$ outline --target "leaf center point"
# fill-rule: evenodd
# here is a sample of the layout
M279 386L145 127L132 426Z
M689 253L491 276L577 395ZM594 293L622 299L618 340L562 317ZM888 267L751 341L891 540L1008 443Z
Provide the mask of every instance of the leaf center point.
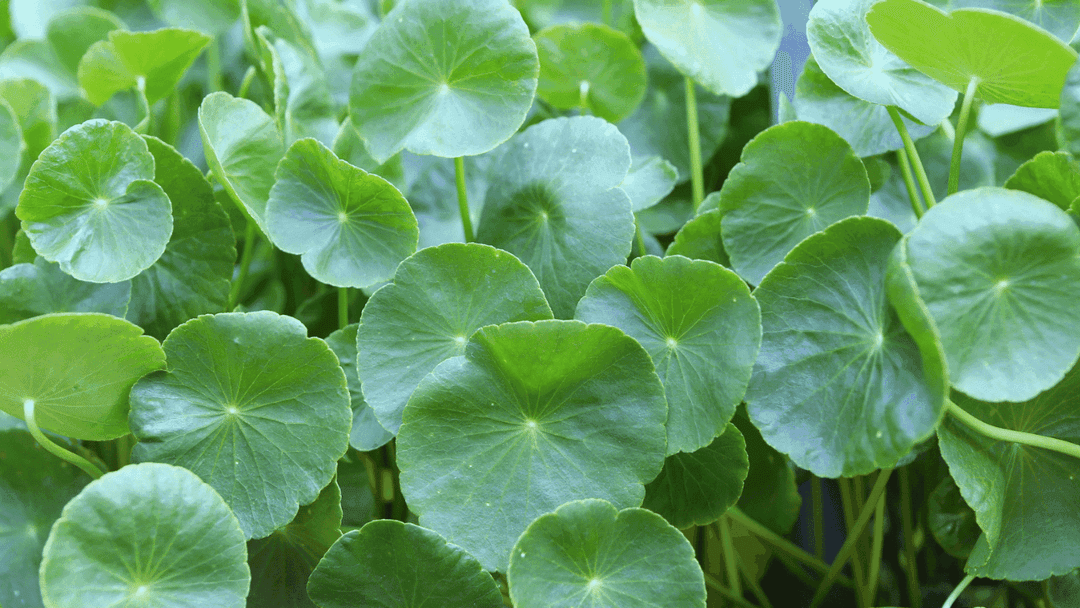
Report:
M678 346L677 340L673 337L667 337L666 342L666 346L670 349L674 349Z

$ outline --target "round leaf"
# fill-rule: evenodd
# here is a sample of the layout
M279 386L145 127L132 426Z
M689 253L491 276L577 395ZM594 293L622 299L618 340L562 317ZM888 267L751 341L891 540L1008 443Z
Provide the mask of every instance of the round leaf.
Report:
M416 250L418 231L416 219L401 193L387 181L339 159L328 149L314 139L303 139L293 144L278 165L265 211L265 219L268 236L283 251L301 255L304 268L317 280L338 287L367 287L392 277L398 264Z
M74 74L69 72L57 56L51 45L44 41L35 39L21 39L8 44L0 55L0 79L32 79L46 86L55 98L66 100L78 97L79 91Z
M61 271L56 265L37 257L33 264L17 264L0 271L0 323L10 323L49 313L66 312L98 312L124 318L132 291L130 282L102 284L80 282Z
M371 37L354 69L349 104L351 118L376 161L383 162L403 148L415 153L449 157L475 155L489 151L512 136L524 120L536 90L539 67L536 48L519 13L504 0L411 0L398 3Z
M935 539L948 554L966 561L981 533L975 518L975 513L964 500L957 485L951 477L946 475L930 495L927 504L927 523Z
M761 283L754 293L762 308L763 340L746 399L749 416L769 444L790 456L796 464L822 477L853 476L893 465L933 432L942 411L947 390L943 368L922 363L918 348L885 298L885 276L889 255L902 236L889 222L866 217L847 219L802 242Z
M724 429L744 395L761 341L760 310L745 283L731 271L709 261L693 261L681 256L662 258L648 256L635 259L630 267L616 266L592 282L578 306L575 318L588 323L601 323L617 327L639 342L649 353L664 386L668 405L667 434L668 456L677 452L693 452L710 444Z
M532 321L552 318L551 311L535 278L526 266L513 256L485 245L451 243L422 250L402 263L392 282L374 294L365 306L357 336L358 368L365 398L381 424L395 434L401 425L402 412L417 386L441 362L464 353L467 339L482 326L515 321Z
M142 605L181 608L211 607L243 608L250 581L243 535L235 517L215 491L186 469L154 463L129 466L93 482L65 506L45 545L41 568L41 588L45 605L57 608L82 608L89 606Z
M865 18L872 33L881 44L919 71L958 91L965 91L973 78L978 81L977 96L989 103L1003 103L1032 107L1057 108L1067 72L1077 58L1077 52L1048 32L1012 15L985 9L959 9L948 13L920 0L885 0L875 4Z
M306 337L306 328L294 319L266 312L230 313L202 316L175 329L164 342L169 371L151 375L132 387L131 428L139 442L132 453L135 460L164 462L186 467L214 487L234 511L247 538L263 538L293 519L300 505L312 503L334 475L336 462L347 450L351 416L346 380L335 356L321 339Z
M730 266L730 261L724 248L721 235L722 223L722 215L718 209L712 209L692 219L681 227L673 240L667 248L666 255L680 255L693 259L708 260L726 266ZM709 196L719 199L718 195L714 193Z
M1038 154L1018 168L1014 174L1005 182L1005 188L1027 192L1050 202L1067 211L1073 201L1080 197L1080 165L1072 155L1066 152L1043 151Z
M409 401L397 441L402 491L420 522L476 556L487 570L505 570L511 547L529 521L569 500L600 497L622 506L640 506L646 482L654 478L662 467L665 449L663 423L667 415L662 386L645 349L616 328L573 321L514 322L482 328L473 335L464 356L446 360L423 380Z
M952 385L971 396L986 401L1024 401L1058 383L1080 356L1080 337L1074 329L1080 325L1080 230L1067 214L1053 204L1023 192L993 188L982 188L954 194L930 209L902 244L905 259L892 262L911 275L919 295L940 334Z
M1048 31L1067 43L1074 37L1080 24L1080 4L1072 2L1045 2L1041 0L929 0L933 4L945 9L968 8L980 8L991 9L1015 15Z
M702 607L706 605L705 583L692 546L682 534L657 515L644 509L632 508L621 510L604 500L582 500L568 503L532 522L514 547L507 575L511 599L517 608L546 608L554 605L587 606L598 608L643 608L659 606Z
M537 95L555 108L564 109L580 108L611 122L618 122L632 113L644 98L646 87L645 62L637 46L628 36L608 26L594 23L573 23L553 26L538 32L535 37L540 66Z
M679 71L715 94L741 97L757 84L757 73L768 67L780 45L782 30L780 13L776 0L634 0L635 14L645 35Z
M370 406L365 401L357 371L357 324L352 324L330 334L326 339L327 344L338 358L347 380L353 414L353 420L350 435L350 445L360 451L372 451L388 443L394 436L380 424Z
M637 212L656 205L673 190L678 180L678 171L671 163L658 156L648 156L635 158L627 175L619 186L631 199L633 211Z
M187 69L210 41L210 37L195 31L176 28L164 28L148 32L130 32L123 30L114 30L109 33L108 40L94 43L81 58L78 67L78 81L90 101L96 105L101 105L116 93L127 89L136 88L144 91L149 104L154 104L174 91Z
M126 29L124 24L114 13L91 6L77 6L60 13L51 18L47 26L46 37L58 59L71 74L75 75L82 57L93 44L106 39L110 31Z
M499 608L503 606L501 594L495 582L473 557L460 548L448 543L435 532L412 524L391 520L377 520L366 524L361 530L349 532L334 544L312 574L308 584L309 595L320 608L351 608L355 606L378 606L388 608Z
M47 147L30 170L16 212L35 250L47 260L59 263L62 270L80 280L100 283L126 281L153 264L162 254L173 230L170 200L161 187L151 181L154 176L154 160L143 140L125 124L92 119L69 129Z
M617 186L624 180L631 164L629 144L613 125L594 117L553 118L531 127L511 140L490 173L493 179L486 196L477 239L513 253L528 265L545 291L556 317L569 316L590 282L612 266L623 263L630 252L634 229L634 220L629 197Z
M734 270L749 283L756 284L797 244L805 238L846 217L865 214L869 203L870 187L865 168L848 143L826 127L812 123L793 121L771 127L758 135L743 148L741 162L732 169L721 190L719 206L722 213L722 239Z
M128 391L139 378L164 366L165 356L156 339L142 335L141 329L125 320L99 313L66 313L45 315L0 327L0 409L22 420L25 401L34 401L36 423L43 429L77 439L102 440L113 439L128 434Z

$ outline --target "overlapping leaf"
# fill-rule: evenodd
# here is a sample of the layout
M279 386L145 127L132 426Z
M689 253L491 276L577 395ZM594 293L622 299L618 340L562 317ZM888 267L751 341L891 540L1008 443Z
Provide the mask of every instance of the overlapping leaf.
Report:
M1021 165L1017 170L1005 183L1005 188L1027 192L1055 204L1064 210L1068 210L1073 201L1080 197L1080 165L1072 155L1065 152L1055 152L1045 151L1036 155L1030 160Z
M70 312L99 312L123 318L126 314L131 293L131 283L127 281L103 284L82 282L74 279L59 269L57 265L38 258L32 263L17 264L0 271L0 323L10 323L49 313Z
M108 34L108 40L94 43L83 55L78 67L78 81L90 101L96 105L102 104L116 93L125 89L137 88L145 92L148 102L152 104L170 94L179 82L184 73L211 39L199 32L177 28L164 28L148 32L130 32L115 29Z
M326 339L327 344L338 358L347 380L353 414L353 420L350 435L350 445L360 451L372 451L384 445L395 436L385 429L379 422L373 410L365 401L360 380L357 373L357 324L351 324L330 334Z

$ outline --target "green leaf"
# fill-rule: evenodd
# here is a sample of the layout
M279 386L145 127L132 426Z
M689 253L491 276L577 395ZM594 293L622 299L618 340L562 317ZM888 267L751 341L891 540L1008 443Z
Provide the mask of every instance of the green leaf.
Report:
M743 147L740 163L733 168L721 188L720 203L723 244L731 260L732 268L749 283L756 284L797 244L805 238L846 217L865 214L868 209L870 186L864 166L847 143L828 128L812 123L793 121L768 128Z
M761 349L746 398L748 415L770 445L789 455L796 464L822 477L853 476L893 466L917 444L931 435L940 418L947 389L944 367L921 361L918 349L885 298L885 274L890 253L902 235L890 224L880 219L866 217L846 219L803 241L761 283L754 293L761 306L764 331Z
M1064 210L1068 210L1071 203L1080 196L1080 165L1070 153L1043 151L1023 164L1017 170L1005 183L1005 188L1027 192L1053 203Z
M46 37L59 61L70 74L76 75L81 58L94 43L105 40L111 31L126 29L124 23L111 12L90 6L78 6L57 14L51 18L47 26Z
M730 261L724 248L721 235L722 223L722 215L718 209L713 209L694 218L682 226L668 247L665 256L680 255L693 259L706 260L730 267Z
M173 230L170 199L154 181L154 160L143 140L125 124L100 120L92 120L67 130L43 152L31 169L20 197L16 213L37 253L77 279L92 282L118 282L132 278L155 262L162 254Z
M961 560L966 560L981 533L975 518L975 512L965 503L958 487L952 478L946 475L930 495L927 504L928 513L927 518L928 526L935 539L947 553Z
M419 156L404 152L398 156L408 177L406 195L417 218L420 231L419 248L429 247L451 242L464 242L464 233L457 198L446 194L455 192L456 187L455 164L453 160L430 156ZM464 159L466 186L468 196L470 218L474 226L478 225L485 195L488 187L488 173L494 157L501 154L501 150Z
M42 429L75 438L102 441L128 434L128 391L139 378L164 366L165 357L158 342L151 337L143 336L140 328L122 319L99 313L62 313L41 316L0 327L0 409L22 420L25 401L34 401L35 420Z
M1072 2L1045 2L1041 0L931 0L932 4L944 9L971 8L980 8L991 9L1015 15L1048 31L1064 42L1070 42L1080 26L1080 5Z
M308 585L308 592L320 608L350 608L356 606L380 606L388 608L498 608L503 606L501 594L495 582L476 559L460 548L446 542L438 533L412 524L389 520L376 520L341 537L327 553L312 575Z
M406 192L406 182L402 156L397 154L384 163L378 163L371 157L348 117L342 123L332 143L331 148L335 155L354 166L384 178L404 193ZM409 192L410 199L413 193Z
M507 575L511 599L517 608L537 608L558 605L588 606L598 608L643 608L657 606L704 607L706 603L705 583L692 546L682 534L657 515L644 509L630 508L618 511L616 506L604 500L581 500L567 503L532 522L513 548Z
M124 318L131 294L131 282L102 284L81 282L62 272L56 264L37 258L33 264L17 264L0 271L0 323L11 323L49 313L72 312L97 312Z
M306 337L306 328L296 320L270 312L209 314L188 322L173 331L163 344L169 369L141 380L131 391L132 410L130 420L133 433L139 441L133 452L133 460L173 463L193 471L218 491L236 514L247 538L263 538L293 519L300 505L312 503L335 474L336 460L347 451L351 416L346 380L335 356L321 339Z
M977 122L979 129L991 137L998 137L1047 123L1058 116L1058 111L1053 109L1039 108L1031 108L1006 104L987 104L979 108Z
M0 55L0 80L17 79L32 79L46 86L56 99L70 99L79 95L78 84L74 73L72 73L63 65L51 46L42 40L30 39L21 39L9 44Z
M383 427L395 434L401 425L402 412L417 386L441 362L464 353L468 338L480 327L514 321L534 321L552 318L552 314L536 279L526 266L512 255L485 245L451 243L421 250L400 265L391 283L375 293L365 306L357 335L358 369L365 397Z
M122 122L140 134L144 134L149 130L151 109L149 104L143 92L137 89L130 89L117 92L102 105L92 111L92 118L100 118Z
M19 79L0 80L0 96L13 110L17 118L26 146L26 153L23 171L28 171L30 162L37 158L41 153L57 136L57 119L56 102L46 86L32 79L23 78Z
M209 606L225 608L243 608L250 580L243 535L235 517L215 491L186 469L160 464L131 465L93 482L65 506L46 543L41 568L41 588L45 605L58 608L80 608L90 605L100 606L137 605L194 608Z
M78 79L89 100L97 106L119 91L136 87L145 91L148 102L152 104L172 93L184 74L211 39L206 35L195 31L176 28L164 28L148 32L131 32L116 30L109 33L108 40L95 43L83 55L78 67Z
M630 198L618 186L625 178L631 164L629 145L616 128L598 117L582 117L550 119L531 127L510 141L490 172L493 181L488 189L476 239L506 250L522 259L536 275L557 317L568 317L590 282L612 266L623 263L630 252L635 228Z
M959 185L959 190L967 190L985 186L998 186L995 163L1000 155L994 151L993 143L980 133L972 130L967 133L961 163ZM936 200L940 201L948 196L947 185L954 140L940 128L915 143L929 180ZM1032 154L1026 154L1021 162L1026 161ZM906 204L910 209L910 201Z
M269 75L274 93L275 117L287 147L300 138L311 137L328 144L332 142L339 128L331 98L326 74L316 56L308 54L289 42L276 36L264 25L255 30L260 46L269 61L264 60L263 70Z
M628 117L643 100L646 89L646 73L644 60L636 44L625 34L605 25L593 23L573 23L552 26L539 32L534 36L540 63L540 70L537 96L557 109L581 109L614 123Z
M18 118L13 109L6 101L0 100L0 190L5 189L14 182L17 176L27 148L23 138Z
M1053 608L1076 608L1080 607L1080 568L1067 575L1058 577L1051 577L1047 582L1047 597L1050 603Z
M898 166L890 163L891 171L882 186L871 194L867 215L883 219L890 222L905 234L911 231L919 220L912 208L908 190ZM970 159L970 155L965 155L961 162ZM961 181L966 181L962 172ZM925 158L924 165L930 164ZM942 186L946 186L946 182L942 182Z
M949 116L955 105L957 93L921 73L873 38L865 16L877 0L821 0L811 9L806 29L807 40L820 69L833 82L852 96L882 106L896 106L926 125L936 125Z
M339 159L327 148L313 139L303 139L293 144L279 164L265 210L265 220L268 236L281 249L289 253L302 254L303 267L317 280L338 287L367 287L392 277L398 264L416 250L418 231L415 217L401 193L383 178L370 174Z
M636 258L630 267L616 266L592 282L578 305L575 318L588 323L601 323L617 327L639 342L650 355L663 384L668 405L667 434L667 453L693 452L708 445L722 433L744 396L761 342L761 318L758 306L746 285L734 272L708 261L693 261L681 256L662 258L647 256Z
M0 553L6 557L0 563L0 577L5 583L0 589L0 603L9 608L39 608L41 604L38 570L48 531L60 514L63 506L79 492L90 479L84 473L68 463L48 455L26 431L10 429L0 431L0 507Z
M678 171L671 163L658 156L635 157L629 171L619 187L630 197L633 211L637 212L656 205L673 190L678 180Z
M792 530L799 517L802 500L796 481L794 468L787 457L767 444L755 426L750 421L743 405L731 421L744 437L749 467L737 505L740 510L778 534L785 535Z
M273 606L277 608L306 608L315 606L305 593L309 577L325 553L341 537L342 511L341 493L337 481L333 480L323 490L314 502L300 508L294 520L265 539L248 541L248 559L252 577L251 591L248 596L248 604L256 606Z
M1080 336L1075 331L1080 321L1080 230L1068 215L1049 202L1023 192L993 188L980 188L950 196L929 210L901 246L905 258L892 260L898 271L909 273L941 339L952 385L971 396L988 401L1024 401L1057 384L1080 356ZM912 305L893 301L902 310ZM1037 366L1017 363L1038 361Z
M645 35L679 71L715 94L741 97L757 84L757 73L768 67L780 45L783 27L776 0L634 0L635 13Z
M1077 52L1049 33L1014 16L986 9L959 9L948 13L920 0L885 0L875 4L865 18L874 36L884 46L919 71L958 91L965 91L973 78L978 82L976 95L987 102L1033 107L1057 108L1067 72L1077 58Z
M419 521L476 556L486 569L505 571L511 547L529 521L567 501L598 496L624 507L641 505L645 486L662 468L665 451L663 423L667 416L662 386L645 349L615 328L572 321L515 322L479 329L471 338L464 356L446 360L421 382L406 407L397 443L402 492Z
M1041 580L1053 575L1063 575L1080 566L1080 557L1075 550L1080 542L1080 515L1075 508L1076 496L1080 494L1080 461L1069 455L1014 443L995 441L973 431L950 417L939 430L939 446L963 497L973 509L982 533L964 569L981 577L1014 580ZM1080 372L1080 367L1071 369L1062 382L1023 404L993 404L958 396L956 403L981 420L997 427L1058 438L1075 443L1080 441Z
M350 395L353 419L350 437L350 445L360 451L372 451L388 443L395 436L385 429L378 421L373 410L365 401L357 371L357 324L351 324L330 334L326 339L327 345L334 351L345 374Z
M45 37L47 23L53 16L67 9L84 4L84 0L10 0L5 8L9 11L11 28L20 39Z
M1080 60L1070 67L1064 84L1060 93L1060 139L1062 143L1062 148L1075 156L1080 155Z
M266 233L265 209L275 178L275 169L285 152L282 138L272 119L256 104L245 99L235 98L225 92L214 92L204 98L198 112L199 126L207 161L215 177L249 218L255 221L261 230Z
M381 163L403 148L415 153L449 157L476 155L492 149L512 136L523 122L536 90L539 65L535 46L519 13L504 0L414 0L398 3L371 38L356 63L349 100L350 115L373 157Z
M653 481L647 484L643 507L663 516L672 525L681 529L694 525L703 526L718 520L740 497L749 468L745 439L733 424L728 424L720 435L707 446L692 452L682 452L668 456L661 472Z
M240 6L238 0L148 0L147 4L158 18L172 26L186 28L199 31L212 36L222 34L229 30L240 16Z

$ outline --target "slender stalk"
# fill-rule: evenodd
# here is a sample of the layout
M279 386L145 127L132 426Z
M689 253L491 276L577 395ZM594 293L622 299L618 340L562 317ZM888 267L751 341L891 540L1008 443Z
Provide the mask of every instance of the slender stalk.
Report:
M949 174L947 195L951 195L958 191L958 186L962 149L973 100L979 85L978 77L972 77L968 84L963 100L956 130L954 137L953 148Z
M911 504L911 493L908 469L904 466L899 472L901 499L901 511L904 539L904 551L907 573L908 600L911 608L921 608L921 591L918 576L918 566L916 558L916 549L914 543L914 525Z
M927 208L933 207L936 203L936 201L923 165L913 142L896 107L892 106L887 106L887 110L904 144L905 149L912 165L919 183Z
M968 574L954 590L950 596L946 599L941 608L950 608L956 600L969 585L976 578L974 574Z
M458 201L459 208L464 234L465 242L468 243L475 241L469 210L465 176L464 162L462 157L458 157L454 159L455 167L455 173Z
M115 444L117 464L118 469L122 468L130 463L130 458L133 446L133 435L129 434L115 439Z
M646 245L643 234L640 225L635 215L635 222L636 242L638 249L638 255L643 256L647 255Z
M238 98L246 98L251 85L256 75L256 70L255 66L249 66L242 79L237 95Z
M240 269L237 278L233 283L231 287L228 300L227 311L234 310L239 300L241 289L250 269L251 262L257 230L255 222L249 218L246 225L245 238L240 263Z
M348 288L342 287L338 287L338 318L339 328L342 329L348 325L348 303L349 299Z
M743 560L738 560L739 570L759 605L765 608L772 608L772 604L756 579L752 576Z
M59 446L47 437L36 424L35 415L35 401L31 399L24 399L23 407L24 420L31 434L40 445L49 452L67 462L76 466L95 479L101 478L105 473L90 461Z
M837 481L841 491L845 522L845 527L848 539L851 539L857 517L855 513L860 510L851 479L842 478ZM865 580L862 562L858 556L859 542L854 542L851 547L855 557L851 564L855 585L855 594L859 608L865 608L866 604L863 597L863 591L865 587Z
M946 400L946 412L977 432L996 440L1016 443L1045 449L1068 455L1080 459L1080 445L1059 439L1046 436L996 427L980 420L955 404L950 400Z
M206 47L207 55L207 93L223 90L221 71L220 48L220 42L215 36Z
M896 151L897 158L905 184L911 206L916 218L921 218L925 210L923 203L916 186L910 162L905 149L900 149Z
M738 555L735 551L730 528L729 520L722 515L716 524L720 537L722 545L722 553L728 581L729 587L733 593L741 596L742 592L738 570Z
M827 573L830 569L828 565L808 553L790 541L782 537L742 512L737 507L733 507L725 513L734 521L738 523L756 536L763 540L790 557L822 574ZM844 576L839 577L844 584L850 586L852 582Z
M14 245L13 236L13 231L9 229L9 222L6 220L0 220L0 269L10 266L13 262L13 249Z
M685 77L687 124L689 140L689 150L691 167L692 201L693 210L696 212L704 198L704 182L696 94L694 81L690 77Z
M816 593L811 603L811 608L819 606L830 588L836 576L848 560L858 540L865 528L873 512L869 507L879 500L884 491L893 469L883 469L879 474L868 497L866 505L861 511L853 528L849 530L849 534Z
M728 589L718 580L705 572L704 576L706 584L709 588L718 592L724 599L733 603L743 608L758 608L754 604L737 595Z
M876 504L874 518L874 523L870 556L870 563L865 595L868 605L876 605L880 567L882 558L884 523L885 492L884 491Z
M824 560L824 528L823 485L824 481L816 476L811 478L811 486L813 517L815 557L820 560Z

